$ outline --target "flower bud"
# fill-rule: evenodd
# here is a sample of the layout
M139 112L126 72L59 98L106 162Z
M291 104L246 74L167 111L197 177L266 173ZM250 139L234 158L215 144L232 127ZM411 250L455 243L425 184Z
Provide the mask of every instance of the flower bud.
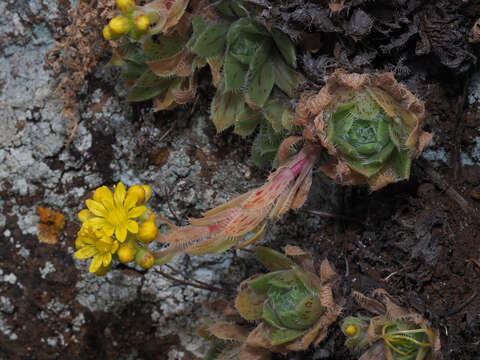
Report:
M110 20L109 25L109 27L111 31L114 35L122 35L126 34L129 30L130 25L128 20L125 16L119 15Z
M95 275L99 276L103 276L107 274L111 269L111 263L107 266L101 266L95 273Z
M128 263L134 260L135 258L136 253L136 249L132 246L128 244L123 244L119 249L117 253L117 255L119 259L122 263Z
M125 12L129 11L134 9L135 5L135 2L132 0L116 0L116 5L119 10Z
M357 327L355 325L351 325L351 324L347 326L344 331L345 331L345 335L350 337L355 335L357 332Z
M145 244L147 244L153 241L156 237L158 233L158 229L153 221L146 221L140 224L139 230L137 234L137 239L141 242Z
M150 186L146 185L142 185L143 188L145 192L145 202L148 202L152 195L152 190Z
M94 216L88 209L82 209L78 214L78 219L83 223L90 218Z
M145 269L148 269L154 265L155 260L153 254L147 250L142 248L137 251L135 258L136 263L140 266Z
M151 222L155 221L156 217L155 213L150 209L146 208L148 209L138 218L141 223L148 221L152 221Z
M113 40L113 35L109 26L108 25L104 27L102 31L103 37L107 40Z
M150 25L150 21L148 17L145 15L141 15L137 17L136 18L134 23L136 30L137 30L141 32L145 32L149 29Z
M137 205L145 203L145 191L141 185L134 185L130 187L127 192L127 196L133 194L137 199L136 205L137 203Z

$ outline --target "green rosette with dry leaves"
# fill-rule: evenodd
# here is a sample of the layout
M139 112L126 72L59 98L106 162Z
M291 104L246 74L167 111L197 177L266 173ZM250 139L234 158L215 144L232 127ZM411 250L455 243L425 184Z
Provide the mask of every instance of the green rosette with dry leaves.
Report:
M361 356L361 360L376 360L380 359L393 360L438 360L440 355L440 340L438 332L433 330L426 320L418 314L407 311L393 302L389 294L382 289L376 289L374 293L374 299L354 291L354 297L358 304L366 310L378 314L374 317L356 316L349 316L342 321L341 328L347 339L345 345L355 351L367 350Z
M254 12L255 10L239 1L222 1L216 8L225 18L208 21L197 15L193 20L193 34L187 45L191 52L207 60L211 70L213 82L218 89L211 103L211 116L218 133L234 125L234 132L242 136L249 136L259 125L261 130L257 137L253 151L253 159L257 165L264 166L274 159L280 143L293 128L293 109L289 99L297 96L296 89L304 80L303 76L294 70L297 66L295 47L289 37L277 29L267 30L266 27L248 17L247 8ZM237 18L233 23L231 18Z
M311 255L294 246L287 246L284 253L290 257L265 247L257 247L257 254L260 261L271 272L266 274L257 274L243 282L239 287L235 307L243 318L250 321L257 321L258 325L248 336L246 342L249 346L268 349L273 352L285 353L289 351L298 351L307 349L311 344L317 344L323 340L327 334L329 325L335 321L341 311L340 307L334 303L331 284L337 276L326 259L322 262L319 275L316 271Z
M329 176L344 185L369 184L374 191L391 183L409 178L412 160L418 157L431 140L433 134L422 131L421 126L424 116L424 104L396 81L391 73L375 74L348 74L342 70L338 70L329 77L326 84L318 94L304 95L297 108L295 123L304 127L304 137L308 140L321 143L332 157L329 164L320 169Z

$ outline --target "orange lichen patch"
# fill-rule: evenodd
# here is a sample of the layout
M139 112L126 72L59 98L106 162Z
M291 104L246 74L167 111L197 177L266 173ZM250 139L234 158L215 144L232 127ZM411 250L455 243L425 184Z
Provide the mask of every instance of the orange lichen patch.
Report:
M63 228L65 223L64 215L61 213L52 209L39 206L38 205L37 209L40 219L38 226L39 233L37 237L43 243L52 244L56 244L58 240L57 237L60 232Z

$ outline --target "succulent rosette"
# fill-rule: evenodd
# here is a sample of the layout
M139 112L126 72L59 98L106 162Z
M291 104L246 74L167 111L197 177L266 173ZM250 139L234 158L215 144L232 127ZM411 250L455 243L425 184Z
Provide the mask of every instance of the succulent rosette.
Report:
M370 318L363 316L353 316L347 317L342 321L341 328L347 339L345 345L354 350L367 350L361 355L361 360L434 360L439 358L440 350L440 340L437 332L433 330L426 320L418 314L407 311L393 302L388 294L382 289L377 289L374 293L376 298L370 298L358 292L354 292L355 299L363 308L379 315Z
M326 260L322 263L319 275L316 273L311 256L297 247L287 246L285 253L291 255L292 259L280 253L265 247L257 247L257 254L260 260L271 272L266 274L257 274L243 282L240 286L235 306L242 317L247 320L259 322L258 326L249 334L246 342L249 346L269 349L270 351L283 353L307 349L312 343L317 344L325 338L329 325L336 319L340 312L340 307L334 303L332 292L331 283L337 276Z
M304 127L303 135L308 140L321 143L332 157L329 164L320 169L329 176L345 185L369 184L373 190L377 190L391 183L409 178L412 160L418 157L431 140L433 134L422 131L421 126L424 116L424 104L397 82L391 73L375 74L348 74L343 70L338 70L328 78L326 84L318 94L303 96L297 109L295 123Z

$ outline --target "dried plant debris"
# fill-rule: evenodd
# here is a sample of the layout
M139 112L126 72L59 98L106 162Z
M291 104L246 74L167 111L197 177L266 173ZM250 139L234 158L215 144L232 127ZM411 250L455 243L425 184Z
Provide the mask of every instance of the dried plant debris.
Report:
M326 337L329 326L336 320L342 309L334 302L331 283L338 277L326 259L322 262L319 273L315 269L311 255L297 247L287 245L285 252L287 256L266 247L257 247L258 258L270 272L266 274L256 274L240 284L235 306L243 318L250 321L258 321L258 325L247 337L246 344L255 348L263 348L275 352L286 353L290 351L305 350L313 344L317 345Z
M234 307L229 302L222 300L218 300L213 303L207 304L207 307L213 306L223 317L223 321L215 322L209 319L204 319L202 325L197 329L196 334L211 342L210 348L204 360L271 360L271 352L266 349L249 346L246 342L250 331L248 326L238 324L244 322Z
M391 73L375 74L348 74L342 70L338 70L328 78L327 83L318 94L305 94L298 105L294 124L303 126L303 137L308 141L321 144L331 156L330 163L320 168L328 176L345 185L354 185L368 183L373 190L377 190L393 182L409 178L412 159L417 158L430 141L433 135L420 130L424 116L424 104L399 84Z
M273 1L265 2L260 17L267 26L278 26L288 35L302 45L308 52L312 37L317 37L317 43L321 43L321 51L309 61L301 62L301 68L311 81L322 83L322 76L318 75L319 62L325 63L325 58L334 59L339 67L352 71L359 71L363 72L376 70L386 63L396 63L399 55L407 56L408 64L417 70L433 73L447 70L454 74L464 73L476 63L477 59L468 41L468 34L478 16L474 11L464 11L465 4L461 1L433 1L417 0L379 1L373 2L365 0L348 1L334 0L322 2L314 2L302 0L285 1L280 5ZM417 60L429 55L429 67L425 69L423 63Z
M440 350L441 346L438 331L434 330L424 318L416 313L404 309L393 302L389 294L384 289L376 289L373 298L368 297L358 292L353 291L356 302L364 309L377 315L373 317L368 317L360 315L347 317L342 321L341 328L347 339L345 345L355 351L364 351L359 359L366 360L435 360L441 358Z
M64 34L60 40L54 43L54 48L46 55L46 62L57 75L64 74L57 88L64 105L63 115L68 119L67 129L68 137L66 144L70 143L76 130L78 122L78 108L79 104L78 95L80 90L84 87L86 77L97 65L100 58L99 55L108 47L108 43L104 39L100 30L113 13L114 0L100 0L94 1L78 0L76 8L68 12L71 23L64 28Z

